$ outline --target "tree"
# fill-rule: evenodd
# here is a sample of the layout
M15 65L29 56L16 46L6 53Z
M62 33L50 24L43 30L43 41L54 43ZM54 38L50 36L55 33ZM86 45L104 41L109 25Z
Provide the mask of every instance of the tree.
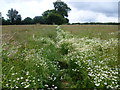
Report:
M43 16L35 16L33 19L33 21L36 25L36 23L45 24L45 20L44 20Z
M55 13L50 13L48 17L47 18L47 23L50 24L56 24L60 25L65 23L66 21L67 20L60 15L61 14Z
M55 1L57 2L52 3L54 4L54 7L55 9L45 11L42 15L44 19L46 24L62 24L67 23L70 21L65 17L68 17L68 13L71 9L67 6L67 4L61 1L62 2Z
M58 0L52 4L54 4L54 6L55 10L59 12L59 14L60 14L64 17L68 17L68 12L71 10L69 6L68 8L68 5L60 0Z
M7 15L9 19L12 24L16 24L15 23L18 19L18 17L20 21L21 19L21 15L19 15L17 10L14 10L12 7L11 10L8 10L8 14Z
M5 21L4 17L1 18L2 22L2 25L5 25L6 23L6 19Z
M57 13L53 8L52 10L48 10L44 12L43 13L42 15L45 23L48 24L48 20L47 20L50 13Z
M9 19L5 20L3 16L2 19L2 25L10 25L11 24Z
M45 11L43 14L42 13L45 23L48 24L60 24L58 25L62 24L67 23L70 21L68 19L64 17L60 14L59 13L59 12L54 9L50 10Z
M15 24L16 23L17 24L21 24L21 15L18 15L16 18Z
M23 20L23 24L33 24L33 22L32 18L28 17L27 17Z

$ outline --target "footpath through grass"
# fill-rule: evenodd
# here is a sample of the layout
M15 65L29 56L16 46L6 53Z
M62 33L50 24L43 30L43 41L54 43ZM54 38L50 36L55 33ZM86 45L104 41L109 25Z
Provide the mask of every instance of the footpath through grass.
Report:
M54 36L49 36L36 35L38 32L36 34L30 33L30 39L28 39L23 43L16 41L19 39L25 37L24 33L20 32L24 36L18 36L20 38L15 38L16 36L14 36L10 38L4 39L5 40L2 45L3 48L2 53L2 59L3 57L2 64L2 87L5 88L39 88L50 89L71 88L90 88L97 89L95 88L112 89L117 89L119 85L118 84L119 80L118 73L118 66L117 61L118 49L117 51L118 45L117 46L118 40L119 39L115 38L110 38L106 40L96 37L82 37L76 36L68 32L63 31L60 26L54 26L53 28L57 27L55 28L57 29L52 32L56 32ZM28 43L28 40L32 40L30 41ZM21 39L21 41L23 40L25 39ZM18 32L17 29L16 32ZM12 34L9 35L12 36Z

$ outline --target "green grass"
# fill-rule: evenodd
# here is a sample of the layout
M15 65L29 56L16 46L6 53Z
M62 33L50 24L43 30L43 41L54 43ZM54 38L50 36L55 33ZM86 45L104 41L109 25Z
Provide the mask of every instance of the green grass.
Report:
M33 35L36 37L51 37L49 38L55 37L55 26L51 26L47 25L43 26L45 25L22 25L18 26L20 25L14 26L15 25L11 26L4 26L2 27L3 31L2 29L3 36L5 34L6 35L7 34L13 37L15 40L23 41L27 40L26 41L32 40L30 39L34 36ZM7 39L3 37L3 42L4 40L5 39Z
M66 25L64 25L60 27L63 29L63 30L71 32L71 33L76 35L80 37L86 37L86 36L91 38L94 37L100 38L103 39L116 38L117 36L118 29L118 25L70 25L72 26Z
M115 88L115 90L118 86L118 70L117 66L118 66L117 60L118 56L117 47L118 49L117 40L117 26L97 25L63 25L59 27L60 26L46 25L28 25L18 26L15 25L11 26L3 26L3 32L2 36L3 38L2 49L3 47L2 54L2 87L5 88L46 88L44 89L52 88L56 89L61 88L101 88L106 89Z
M56 26L48 25L18 25L14 26L16 25L10 26L10 25L8 26L3 26L2 29L3 29L2 31L3 35L5 34L9 34L15 37L13 38L16 40L20 40L22 41L27 40L33 36L34 33L35 37L51 37L51 38L53 37L54 38L56 34L55 30ZM92 38L93 37L97 37L103 39L116 38L117 36L118 29L118 25L62 25L61 28L62 29L80 37L88 37ZM5 38L3 36L3 42Z

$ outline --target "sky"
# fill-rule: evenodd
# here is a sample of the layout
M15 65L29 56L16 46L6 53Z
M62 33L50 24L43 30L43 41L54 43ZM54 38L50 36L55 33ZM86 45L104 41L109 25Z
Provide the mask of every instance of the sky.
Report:
M119 0L88 0L61 0L64 2L71 8L71 10L68 15L69 15L68 18L70 23L76 23L81 22L79 23L88 22L118 22L118 4ZM34 18L36 16L41 16L44 11L54 9L53 2L57 1L55 0L0 0L0 12L2 12L2 16L6 19L7 19L7 17L6 15L9 9L10 10L12 8L17 10L22 17L22 19L29 17Z

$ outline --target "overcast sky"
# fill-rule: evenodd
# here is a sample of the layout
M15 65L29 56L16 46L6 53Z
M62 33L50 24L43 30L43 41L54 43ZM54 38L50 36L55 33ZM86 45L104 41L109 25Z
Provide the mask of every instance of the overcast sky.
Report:
M81 0L61 0L63 1L72 9L69 13L69 18L68 16L70 23L85 22L118 22L118 1L120 0L98 0L100 1L94 0L83 0L85 1ZM20 15L21 13L22 19L23 19L27 17L35 18L33 17L38 16L39 16L45 11L49 9L49 10L54 8L53 6L53 2L57 1L55 0L0 0L0 12L2 12L2 16L5 18L7 18L6 13L7 15L8 10L12 8L17 10L19 13Z

